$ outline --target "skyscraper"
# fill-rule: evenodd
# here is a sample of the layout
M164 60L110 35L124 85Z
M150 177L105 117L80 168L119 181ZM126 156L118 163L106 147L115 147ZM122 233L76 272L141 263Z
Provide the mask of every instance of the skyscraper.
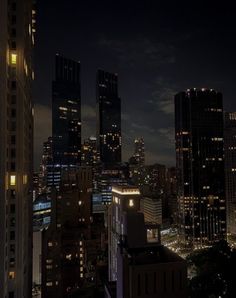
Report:
M227 229L230 235L236 237L236 112L228 113L228 111L225 115L225 132L224 136L225 152L225 163L226 185L226 195L227 217Z
M145 153L144 142L143 138L136 138L134 142L135 148L134 157L139 165L144 165L145 161Z
M191 89L184 92L178 93L175 97L175 121L176 143L176 155L178 187L178 194L179 234L181 242L187 245L202 245L211 243L225 237L226 231L226 216L225 203L224 180L224 164L223 141L223 117L222 94L213 90L203 89L199 90L195 89Z
M0 3L0 74L0 140L0 179L1 183L0 194L0 297L16 298L31 297L32 286L31 282L32 274L32 186L33 149L32 147L33 141L33 114L31 96L31 83L34 76L32 61L32 49L34 44L35 22L35 11L32 1L28 0L11 1L3 0Z
M53 159L54 165L69 166L75 166L80 164L81 156L81 99L80 76L80 63L56 54L56 77L52 84L52 122L53 144Z
M97 137L100 154L101 163L102 162L105 164L110 165L121 162L121 101L118 95L118 78L117 74L108 73L102 70L98 70L97 75Z

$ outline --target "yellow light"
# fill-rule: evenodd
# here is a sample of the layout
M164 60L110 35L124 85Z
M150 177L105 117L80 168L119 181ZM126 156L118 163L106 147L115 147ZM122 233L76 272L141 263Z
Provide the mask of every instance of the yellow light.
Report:
M12 53L11 56L11 63L12 65L16 65L17 61L17 54Z
M129 201L129 206L132 207L134 206L134 201L135 200L131 199Z
M10 184L11 186L15 186L16 184L16 175L11 175L10 178Z
M9 279L14 279L15 277L15 272L14 271L10 271L9 274Z
M27 175L23 175L23 184L27 184L28 179Z

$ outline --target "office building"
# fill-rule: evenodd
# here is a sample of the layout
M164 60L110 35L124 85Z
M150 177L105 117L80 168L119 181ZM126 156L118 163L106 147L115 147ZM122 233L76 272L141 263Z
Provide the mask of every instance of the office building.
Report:
M135 149L134 156L134 157L139 165L144 165L145 163L145 153L144 142L143 138L136 138L134 142Z
M98 70L97 75L97 133L98 147L99 149L101 162L107 165L112 165L121 162L121 101L118 95L118 78L117 74L108 73L102 70Z
M42 236L42 298L55 297L66 297L79 288L83 283L87 272L86 265L86 257L89 256L89 248L85 250L87 243L91 238L91 207L92 185L92 170L88 167L79 167L79 169L68 169L64 171L61 181L60 192L52 191L51 222L48 229L44 230Z
M121 297L125 298L146 297L180 298L187 297L187 269L186 262L180 257L165 247L161 245L160 230L160 226L155 223L145 223L144 214L139 211L141 197L138 189L131 186L124 187L113 187L113 198L112 203L109 208L108 235L109 261L109 281L105 286L105 297Z
M224 137L225 161L226 191L226 195L227 217L227 230L230 236L233 236L235 239L236 233L236 112L229 113L228 111L225 115L225 126Z
M143 197L141 200L141 208L140 208L144 215L145 221L146 222L154 223L157 224L161 225L162 223L162 201L160 197L151 196L149 197Z
M55 62L55 79L52 83L52 148L54 169L50 166L49 172L51 172L53 176L52 182L56 184L57 188L60 183L62 168L75 167L80 165L81 159L81 98L80 75L80 62L69 59L57 54ZM58 182L55 182L55 176L56 174Z
M32 204L33 150L33 112L31 96L31 85L34 75L32 60L32 49L34 45L35 23L35 13L33 1L27 0L11 1L3 0L0 3L0 111L0 179L1 183L0 196L0 297L16 298L31 297L32 285L31 279L32 275Z
M84 140L84 143L82 144L81 153L81 164L85 166L90 166L94 168L99 164L100 160L99 154L97 146L97 140L95 137L91 137L89 138Z
M175 97L175 126L177 175L178 187L177 191L178 197L178 216L179 236L180 242L187 246L199 246L211 244L225 237L226 231L226 213L224 184L224 163L223 140L223 117L222 94L213 90L203 89L199 90L195 89L191 89L184 92L178 93Z

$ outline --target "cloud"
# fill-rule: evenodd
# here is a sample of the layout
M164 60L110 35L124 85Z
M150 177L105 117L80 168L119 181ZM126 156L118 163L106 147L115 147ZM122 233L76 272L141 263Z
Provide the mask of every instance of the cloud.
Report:
M175 85L170 83L166 81L162 78L158 78L155 83L154 86L155 90L152 93L152 99L149 100L149 103L152 104L157 105L159 111L165 114L169 115L173 115L174 113L174 97L177 92L177 89Z
M171 142L171 148L173 143L174 145L175 136L174 131L174 127L168 127L166 128L162 128L158 129L158 131L162 137L166 138L167 140Z
M117 56L121 63L121 65L127 65L128 67L133 66L131 67L143 65L150 67L155 67L164 64L170 64L175 63L175 58L174 51L175 49L172 45L161 42L154 41L150 39L146 38L141 38L130 40L123 41L123 40L103 38L99 39L99 44L101 48L109 50L109 52L113 52Z
M35 104L34 109L34 151L35 163L34 163L36 170L38 167L42 156L43 144L52 133L52 121L51 108L47 106L39 104Z

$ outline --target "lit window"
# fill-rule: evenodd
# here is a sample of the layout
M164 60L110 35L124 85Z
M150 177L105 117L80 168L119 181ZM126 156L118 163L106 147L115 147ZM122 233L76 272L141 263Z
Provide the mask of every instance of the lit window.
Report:
M50 287L54 284L52 282L48 282L47 281L46 286Z
M135 200L131 199L129 201L129 206L132 207L134 206L134 201Z
M80 273L80 278L83 278L83 273Z
M16 65L17 61L17 54L13 54L12 52L11 57L11 63L12 65Z
M10 271L9 274L9 279L14 279L15 277L15 272L14 271Z
M11 186L15 186L16 184L16 175L11 175L10 178L10 184Z
M23 184L27 184L28 177L26 176L28 175L23 175Z
M48 242L48 247L52 247L53 245L53 243L52 242Z

